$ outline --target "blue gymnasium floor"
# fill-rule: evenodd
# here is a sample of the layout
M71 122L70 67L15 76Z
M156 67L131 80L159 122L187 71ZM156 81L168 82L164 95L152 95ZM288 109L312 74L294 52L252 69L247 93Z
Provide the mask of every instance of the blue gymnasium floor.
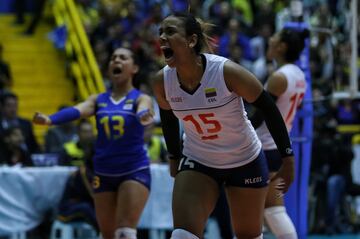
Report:
M312 234L308 235L306 239L360 239L360 232L357 232L353 234L337 234L333 235L319 234ZM219 228L217 227L217 223L213 220L209 220L209 222L207 226L207 231L205 234L204 238L209 239L221 239L220 233L219 232ZM267 230L266 229L263 233L263 238L266 239L277 239Z
M336 235L330 236L316 235L308 236L308 239L331 239L329 238L334 239L360 239L360 234L356 234L358 235Z
M334 235L330 236L322 235L310 235L306 238L309 239L360 239L360 234L353 234L351 235ZM264 239L274 239L276 238L271 235L264 235Z

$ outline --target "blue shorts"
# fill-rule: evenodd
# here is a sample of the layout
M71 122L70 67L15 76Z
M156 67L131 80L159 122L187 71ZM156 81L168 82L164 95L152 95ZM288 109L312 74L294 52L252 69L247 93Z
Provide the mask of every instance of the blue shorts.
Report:
M150 190L151 186L151 180L150 167L143 169L127 174L120 176L106 176L100 175L95 173L95 174L92 181L92 186L94 193L105 192L115 192L119 189L118 188L124 181L131 180L137 181L145 186Z
M249 163L245 165L239 167L226 169L221 169L209 167L199 163L189 158L185 157L181 160L179 172L189 170L193 170L207 175L212 178L217 182L219 186L225 185L226 186L231 186L251 188L257 188L266 187L269 182L269 173L264 153L261 151L257 158Z
M276 149L272 150L265 150L264 152L267 159L267 161L268 167L270 172L277 172L280 168L282 164L282 158L280 152Z

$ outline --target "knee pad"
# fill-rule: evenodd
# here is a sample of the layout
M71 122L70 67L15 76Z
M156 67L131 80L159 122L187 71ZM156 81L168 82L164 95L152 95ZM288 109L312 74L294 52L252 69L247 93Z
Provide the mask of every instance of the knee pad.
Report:
M200 238L190 232L187 231L182 229L176 229L172 232L171 239L198 239Z
M136 229L125 227L120 228L116 229L115 234L115 239L137 239L137 233Z
M270 207L265 209L264 214L265 219L267 224L272 232L276 237L278 239L297 239L297 236L295 228L293 223L288 215L284 206L273 206L275 207Z

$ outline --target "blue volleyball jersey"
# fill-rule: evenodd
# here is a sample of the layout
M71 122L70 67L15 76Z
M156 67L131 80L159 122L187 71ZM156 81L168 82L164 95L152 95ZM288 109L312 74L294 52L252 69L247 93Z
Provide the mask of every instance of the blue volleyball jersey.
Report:
M110 92L103 93L98 96L96 102L96 120L98 135L95 147L94 164L94 169L97 174L108 176L115 176L124 175L144 168L149 167L149 160L144 147L144 127L140 122L136 115L136 102L140 95L140 91L133 89L123 98L116 102L112 99Z

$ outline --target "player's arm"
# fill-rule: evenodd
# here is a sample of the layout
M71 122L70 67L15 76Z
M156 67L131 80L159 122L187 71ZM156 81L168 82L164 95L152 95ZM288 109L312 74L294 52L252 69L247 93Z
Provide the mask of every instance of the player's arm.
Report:
M287 81L285 77L282 73L273 73L269 78L267 84L266 90L269 94L275 103L279 97L286 91L287 87ZM261 111L257 110L255 110L255 111L251 117L250 120L252 124L255 129L259 127L263 122L264 121L264 117Z
M256 79L254 75L237 64L231 61L227 61L224 66L224 78L229 90L234 92L245 99L248 102L253 104L257 109L262 111L266 124L283 158L283 168L279 170L279 174L275 177L282 177L284 181L284 185L281 185L281 190L286 192L294 178L294 160L290 141L286 127L280 112L271 97L263 88L260 82Z
M137 103L137 107L136 114L140 121L142 125L146 126L154 122L154 111L153 107L152 98L149 96L145 94L143 94L138 98Z
M97 95L91 95L88 99L74 106L68 107L65 108L55 113L50 115L46 115L42 113L36 111L33 117L33 123L43 125L58 125L72 121L80 118L81 117L87 117L92 116L95 112Z
M170 172L172 176L175 176L177 171L177 166L182 155L181 139L180 134L180 127L178 118L174 114L172 110L170 105L166 99L164 85L164 79L163 72L161 69L155 76L152 82L153 90L160 109L160 115L162 128L168 152L168 157L170 160Z

